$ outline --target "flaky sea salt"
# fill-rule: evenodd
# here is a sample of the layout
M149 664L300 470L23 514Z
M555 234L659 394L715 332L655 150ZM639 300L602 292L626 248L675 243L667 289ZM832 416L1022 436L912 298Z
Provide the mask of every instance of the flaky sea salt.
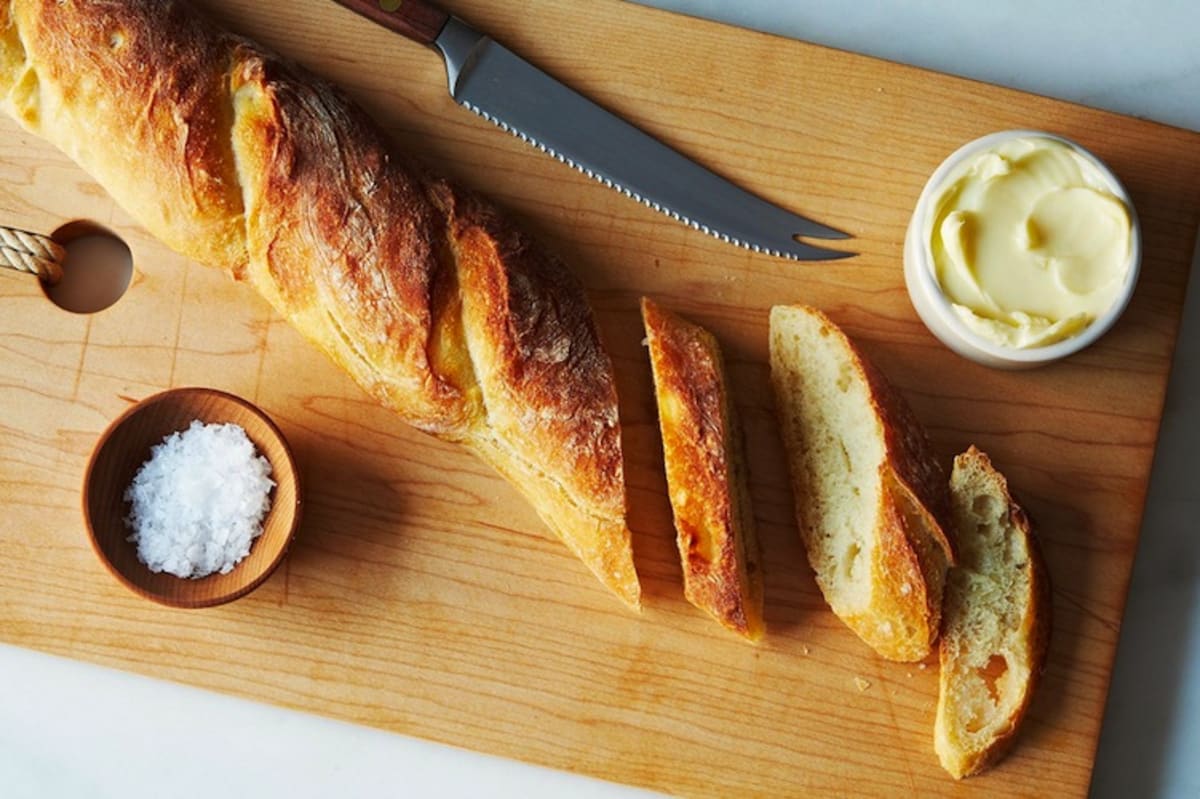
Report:
M269 495L273 485L269 461L259 455L241 427L234 424L205 424L197 420L185 431L172 433L152 449L150 458L140 468L123 497L132 507L125 521L132 534L127 539L137 545L138 559L154 572L165 572L181 577L200 578L216 572L227 573L248 554L253 540L262 533L262 521L270 505Z

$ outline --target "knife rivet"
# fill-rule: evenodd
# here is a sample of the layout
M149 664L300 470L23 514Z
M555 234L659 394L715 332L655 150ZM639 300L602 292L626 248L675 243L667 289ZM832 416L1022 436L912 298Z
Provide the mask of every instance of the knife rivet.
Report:
M394 12L398 10L402 4L402 0L379 0L379 7L386 12Z

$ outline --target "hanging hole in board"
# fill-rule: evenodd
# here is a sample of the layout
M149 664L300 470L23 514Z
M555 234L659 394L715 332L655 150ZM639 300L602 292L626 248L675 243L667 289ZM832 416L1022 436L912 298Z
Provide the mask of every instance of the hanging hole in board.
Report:
M132 274L132 253L123 240L107 229L89 221L75 221L58 228L50 237L66 250L61 279L55 284L42 283L43 289L49 299L61 308L74 313L91 314L108 308L120 299L130 285Z

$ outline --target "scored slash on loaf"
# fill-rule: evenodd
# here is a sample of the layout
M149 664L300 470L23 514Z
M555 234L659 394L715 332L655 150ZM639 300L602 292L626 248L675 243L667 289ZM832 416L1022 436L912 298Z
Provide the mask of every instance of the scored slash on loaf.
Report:
M400 153L369 118L333 87L245 39L220 30L179 0L127 0L100 4L11 1L0 19L0 89L5 109L30 131L47 139L78 162L142 225L176 251L247 282L380 402L423 431L466 445L513 483L546 522L607 586L633 609L641 604L625 518L625 486L614 377L581 285L566 268L479 197L429 173Z

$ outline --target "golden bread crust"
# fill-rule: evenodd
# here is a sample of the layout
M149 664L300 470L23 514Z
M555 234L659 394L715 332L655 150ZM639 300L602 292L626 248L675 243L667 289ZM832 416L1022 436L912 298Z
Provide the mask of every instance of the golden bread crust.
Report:
M475 196L461 194L452 218L453 244L459 266L464 336L487 411L487 427L473 431L467 443L515 483L549 524L608 587L634 609L640 607L640 590L632 559L631 536L625 524L624 476L616 392L611 363L603 350L581 287L563 265L540 249Z
M8 111L26 128L46 138L84 167L123 207L172 248L200 262L238 273L245 263L241 194L232 157L229 133L232 115L228 84L233 36L220 32L179 1L151 2L59 3L54 0L14 0L8 4L0 88Z
M669 493L676 526L687 600L727 628L751 640L759 640L763 634L761 568L753 517L749 508L740 439L734 408L730 400L719 346L712 335L643 297L642 310L655 387Z
M625 518L625 491L614 376L581 285L558 260L531 241L482 198L426 172L397 151L374 122L329 84L210 24L180 0L108 0L97 3L13 0L0 24L0 95L7 110L26 127L50 140L92 174L126 210L173 249L250 282L277 310L379 400L419 429L469 446L516 484L554 530L625 603L638 607L639 590Z
M430 199L425 185L414 168L391 154L373 123L328 86L244 44L235 48L236 69L231 80L236 115L232 130L234 149L245 195L245 227L249 257L248 280L286 317L352 375L361 386L419 428L457 441L465 436L469 418L483 413L478 401L434 369L429 356L434 332L435 287L448 282L455 265L445 256L449 231L447 217Z

